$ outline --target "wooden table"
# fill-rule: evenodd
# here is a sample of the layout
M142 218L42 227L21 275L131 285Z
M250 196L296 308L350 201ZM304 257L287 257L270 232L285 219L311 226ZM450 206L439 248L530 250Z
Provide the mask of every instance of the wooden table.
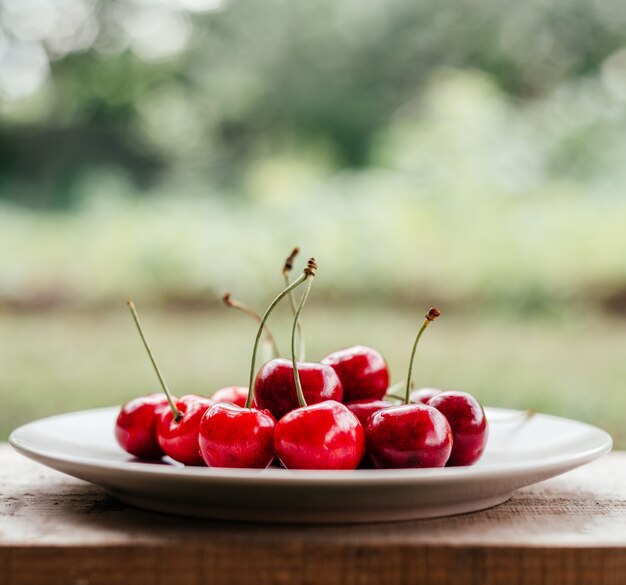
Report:
M589 465L552 480L518 491L510 502L486 511L444 519L363 525L308 526L300 525L278 526L190 520L136 510L116 502L99 488L63 475L23 458L4 444L0 446L0 585L145 585L256 584L392 585L396 583L496 585L626 585L626 453L613 453Z

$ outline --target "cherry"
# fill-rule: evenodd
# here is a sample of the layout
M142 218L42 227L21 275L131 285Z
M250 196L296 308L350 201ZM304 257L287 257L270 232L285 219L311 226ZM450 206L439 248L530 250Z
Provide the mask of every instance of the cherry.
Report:
M427 405L419 404L409 404L409 397L413 362L418 343L423 333L430 323L441 313L436 309L431 307L416 337L411 354L405 391L404 405L394 406L380 410L369 417L365 427L367 451L374 466L380 468L429 467L442 467L447 463L452 447L452 431L446 418L437 410Z
M296 311L292 330L291 341L292 373L299 407L287 413L276 425L274 440L275 451L281 462L287 469L356 469L365 453L363 428L356 416L350 412L346 406L335 400L327 400L311 405L307 405L300 378L300 368L296 359L296 331L301 312L309 294L315 273L314 269ZM319 396L321 388L313 388Z
M358 418L364 429L365 429L367 422L371 415L380 410L394 405L384 400L372 399L365 399L346 403L346 407ZM359 468L363 468L370 469L374 467L368 455L366 453L359 466Z
M367 399L363 400L359 400L346 403L346 407L356 416L364 427L369 417L374 413L379 411L379 410L393 406L392 404L386 401L377 399Z
M294 367L292 361L282 358L265 363L259 371L254 384L254 391L259 408L269 410L277 420L296 408L299 404L296 392L296 384L294 380ZM341 402L343 394L342 385L335 371L329 366L318 363L306 362L296 364L306 402L312 404L331 399Z
M369 398L382 399L386 392L389 385L389 369L385 360L379 352L366 346L354 346L333 352L320 361L321 363L331 366L337 374L343 386L343 401L347 402Z
M429 400L428 404L443 414L449 422L453 436L453 446L447 466L461 466L474 464L481 456L487 443L488 431L488 424L482 407L474 397L465 392L448 391L439 393Z
M211 399L197 395L190 394L182 397L175 402L180 415L177 419L169 408L163 412L157 424L157 437L159 444L165 453L174 460L189 466L195 466L204 465L204 461L200 453L199 442L199 430L201 420L204 414L215 402Z
M225 402L219 402L208 409L201 420L199 431L199 444L202 457L207 465L213 467L244 468L258 468L263 469L272 463L275 455L273 444L274 438L275 418L267 411L262 411L252 408L244 408Z
M295 409L285 415L276 425L274 443L276 452L281 462L287 469L355 469L359 464L365 452L363 427L357 418L345 405L333 400L323 402Z
M282 358L271 360L262 366L255 378L255 359L258 334L254 349L250 377L250 387L252 387L257 404L260 409L267 409L278 420L288 412L298 407L298 402L294 377L293 362ZM306 399L312 403L321 402L328 399L333 399L341 401L343 393L341 382L332 368L318 363L298 363L298 369L302 374L302 382ZM263 319L263 323L280 300L305 281L309 280L307 291L317 268L316 260L311 258L302 275L285 289L269 307ZM291 255L287 260L287 264L292 261L297 249ZM298 319L294 319L294 323L297 332ZM283 269L288 282L287 270ZM295 331L293 343L295 350Z
M437 395L443 391L433 388L421 388L411 391L409 398L410 402L417 403L429 404L430 399Z
M237 386L228 386L218 390L210 396L216 402L227 402L244 408L248 395L248 388Z
M167 398L161 393L150 394L150 395L133 399L123 405L116 420L115 427L115 436L120 446L129 453L139 458L146 459L159 459L164 454L157 441L156 432L157 421L162 411L168 408Z
M164 452L173 459L187 465L202 465L203 461L200 455L198 441L198 430L200 419L206 409L214 403L211 399L196 395L187 395L178 400L174 399L157 364L140 322L135 306L132 301L128 301L128 306L145 348L161 385L170 408L162 411L156 425L156 437L159 445Z
M251 364L249 382L249 388L252 389L256 371L256 355L258 346L264 326L270 315L281 300L306 281L313 278L317 268L317 264L314 258L310 258L303 272L300 277L286 287L272 302L267 309L263 317L258 331L254 343ZM250 407L252 402L252 398L255 393L254 391L249 393L246 403L246 407Z
M369 417L365 428L368 454L374 466L378 468L407 468L442 467L446 464L452 448L452 433L449 423L441 413L428 405L418 404L405 404L379 410Z
M217 402L221 401L235 404L244 408L248 394L248 388L237 386L229 386L218 390L210 397ZM267 323L263 323L263 328L265 335L263 346L263 353L267 360L280 357L280 351L273 335ZM253 309L247 305L233 298L231 293L225 293L222 298L223 301L226 306L240 311L249 316L260 323L263 321L262 317Z
M316 265L312 258L302 276L280 293L269 306L260 322L253 349L251 366L250 383L247 390L240 387L226 387L216 393L225 396L241 396L243 390L248 394L242 407L222 402L217 403L205 412L200 424L199 435L200 452L207 465L215 467L238 467L265 468L274 460L274 438L275 418L267 411L251 407L255 399L252 381L255 369L256 354L261 336L268 318L275 307L289 292L313 276Z

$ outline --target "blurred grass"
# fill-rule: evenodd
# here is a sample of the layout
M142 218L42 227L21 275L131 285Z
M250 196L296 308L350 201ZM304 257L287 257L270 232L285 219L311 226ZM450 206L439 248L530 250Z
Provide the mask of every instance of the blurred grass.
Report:
M617 447L626 447L626 427L623 422L626 403L624 384L626 377L626 322L599 315L567 312L523 319L497 314L448 312L429 330L417 355L416 384L468 390L486 404L519 408L532 407L545 412L576 418L604 427L613 435ZM0 438L5 439L12 428L28 420L65 411L116 404L140 394L158 390L156 380L123 305L117 312L92 312L0 313L0 395L3 407L0 413ZM225 384L246 384L254 326L241 315L218 310L203 312L141 312L144 324L162 368L172 388L179 393L197 392L209 394ZM395 382L404 378L410 345L422 315L422 310L364 306L312 306L307 309L304 319L310 359L318 359L337 347L360 343L375 346L388 358ZM288 314L276 315L275 326L283 352L288 348Z
M173 177L143 191L113 168L93 170L82 176L74 207L66 212L38 212L4 202L0 203L0 304L23 307L112 305L128 295L154 303L215 301L224 289L246 292L246 300L260 303L267 287L276 285L285 254L295 245L301 245L304 255L315 254L324 273L315 290L333 299L388 300L426 300L432 296L455 303L496 302L513 310L593 298L599 305L626 292L626 203L622 187L626 182L626 101L616 105L600 84L579 81L531 103L519 104L501 92L493 80L478 71L435 70L421 95L396 112L376 142L370 166L354 169L336 168L324 161L324 149L312 151L287 144L259 155L239 173L241 183L229 189L185 176ZM13 196L11 186L0 184L0 195Z

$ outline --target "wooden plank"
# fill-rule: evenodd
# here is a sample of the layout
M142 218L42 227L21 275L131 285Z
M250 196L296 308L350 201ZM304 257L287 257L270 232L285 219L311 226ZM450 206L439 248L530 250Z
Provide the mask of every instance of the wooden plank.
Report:
M228 585L317 583L347 585L410 583L498 585L620 585L626 583L626 453L615 453L561 477L518 491L511 501L491 510L449 518L384 524L327 526L267 525L190 520L135 510L118 503L100 489L29 461L2 444L0 456L0 585L98 585L174 583L184 585L223 583Z

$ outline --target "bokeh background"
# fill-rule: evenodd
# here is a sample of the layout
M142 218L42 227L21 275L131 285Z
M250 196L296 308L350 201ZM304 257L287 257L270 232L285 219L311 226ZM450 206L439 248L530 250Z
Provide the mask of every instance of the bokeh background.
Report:
M117 403L158 388L123 301L134 297L165 374L175 391L209 393L228 383L246 384L255 325L219 304L224 290L262 310L282 286L281 263L294 244L303 248L298 268L313 254L321 266L303 321L311 360L342 346L361 342L378 348L390 362L394 381L404 379L412 339L429 305L436 304L444 314L425 336L415 364L417 384L467 390L487 404L542 410L601 424L626 448L626 7L619 0L440 1L273 0L0 0L0 439L21 422L52 413ZM285 307L273 322L284 352L288 346L289 311Z

